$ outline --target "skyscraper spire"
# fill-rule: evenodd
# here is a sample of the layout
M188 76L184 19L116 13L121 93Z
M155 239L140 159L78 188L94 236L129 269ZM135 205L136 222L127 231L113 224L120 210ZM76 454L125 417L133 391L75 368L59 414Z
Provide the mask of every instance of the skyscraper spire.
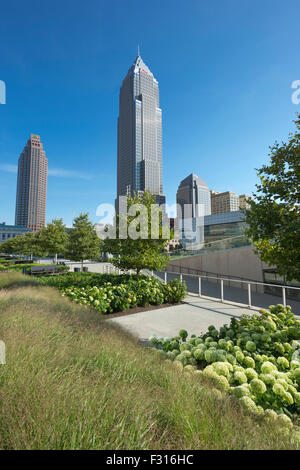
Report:
M138 44L138 57L140 57L140 48Z

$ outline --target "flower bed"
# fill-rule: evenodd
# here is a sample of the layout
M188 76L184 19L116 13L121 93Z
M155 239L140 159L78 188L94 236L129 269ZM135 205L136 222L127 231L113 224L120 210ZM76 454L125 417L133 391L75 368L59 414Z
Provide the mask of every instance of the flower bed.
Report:
M59 288L63 295L80 304L91 306L103 313L107 313L120 312L127 309L138 306L157 305L168 303L178 303L186 296L186 286L177 279L171 281L166 285L155 279L146 276L114 275L106 275L90 273L71 273L55 277L40 277L39 282Z
M270 312L263 310L253 316L243 315L240 320L232 319L229 327L225 325L218 331L214 326L210 326L207 333L199 337L193 335L187 340L188 334L186 330L180 330L179 336L171 338L161 338L151 337L150 341L160 352L164 357L173 361L176 366L188 372L198 374L211 380L217 389L228 392L238 399L242 405L255 414L263 415L268 419L278 419L287 425L291 424L289 417L299 420L300 404L300 320L293 315L289 306L285 308L281 305L270 306Z

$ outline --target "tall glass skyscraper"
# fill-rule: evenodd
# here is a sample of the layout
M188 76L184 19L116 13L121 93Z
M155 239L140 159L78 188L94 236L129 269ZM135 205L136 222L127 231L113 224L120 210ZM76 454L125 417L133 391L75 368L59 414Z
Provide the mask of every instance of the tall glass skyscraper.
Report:
M149 69L138 55L123 81L120 91L119 102L118 135L117 193L116 209L118 210L118 196L132 195L147 190L156 195L156 201L160 204L165 204L165 197L163 193L162 166L162 112L159 106L159 90L158 83Z
M40 136L32 134L19 158L18 165L18 175L16 201L15 224L29 228L33 231L38 231L45 225L46 209L47 177L48 162L43 149L43 145L40 140Z

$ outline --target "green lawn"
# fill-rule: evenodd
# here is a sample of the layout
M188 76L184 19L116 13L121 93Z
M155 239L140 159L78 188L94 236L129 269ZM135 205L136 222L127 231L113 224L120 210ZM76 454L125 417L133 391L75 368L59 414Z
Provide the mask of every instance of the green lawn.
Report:
M0 365L0 449L279 449L296 448L296 444L291 441L278 426L269 426L247 415L234 400L225 395L220 398L205 380L182 372L159 358L157 353L140 345L136 339L112 324L98 312L76 304L61 296L56 289L38 285L36 281L17 273L1 273L0 278L0 337L6 344L6 365Z

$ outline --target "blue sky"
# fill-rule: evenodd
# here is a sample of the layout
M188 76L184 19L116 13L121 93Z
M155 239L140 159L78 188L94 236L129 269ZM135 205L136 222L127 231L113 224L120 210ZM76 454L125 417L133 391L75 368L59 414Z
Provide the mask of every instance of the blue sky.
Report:
M292 82L300 79L300 59L299 36L300 5L298 0L188 0L184 1L172 0L88 0L84 2L76 0L12 0L1 4L0 49L0 79L6 82L8 102L0 107L0 222L14 223L16 180L15 170L19 156L31 132L41 134L49 166L47 205L47 220L60 216L70 226L73 213L89 212L91 219L96 222L96 208L100 203L114 203L116 188L118 94L121 82L135 58L139 43L142 57L159 82L161 105L163 112L163 143L164 189L169 204L174 203L178 185L182 179L192 172L205 179L212 190L232 190L238 193L252 193L257 179L255 170L268 160L269 146L276 140L286 140L300 106L292 103Z

